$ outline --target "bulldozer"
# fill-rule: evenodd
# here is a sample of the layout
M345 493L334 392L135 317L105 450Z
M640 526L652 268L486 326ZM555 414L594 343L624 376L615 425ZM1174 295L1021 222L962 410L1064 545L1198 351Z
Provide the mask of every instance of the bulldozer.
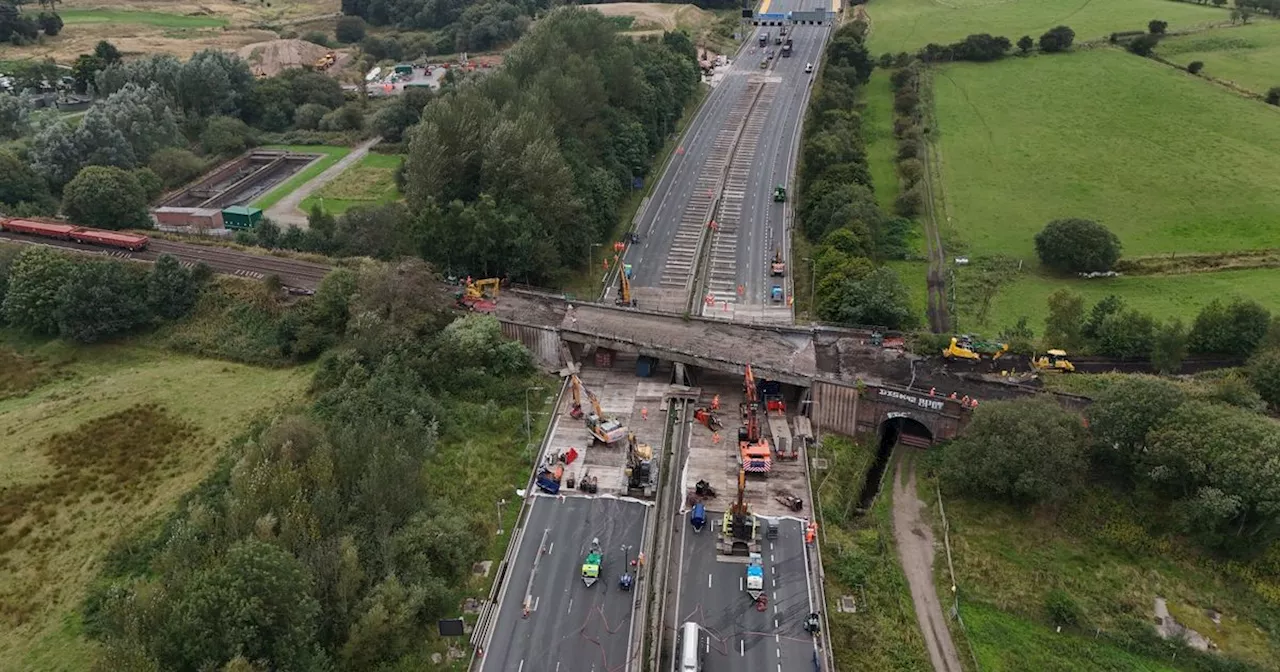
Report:
M1075 372L1075 365L1067 359L1067 353L1059 349L1051 349L1046 351L1046 354L1033 358L1032 363L1035 369L1043 371Z
M1010 350L1008 344L996 342L987 342L978 340L971 336L966 335L957 337L953 336L950 340L949 346L941 352L945 359L957 359L968 360L976 362L984 359L997 360Z
M477 312L492 312L496 307L501 281L498 277L478 280L468 281L462 291L456 295L456 306Z
M615 444L628 436L627 427L617 420L606 418L601 405L596 395L588 390L576 374L570 378L573 401L570 416L576 419L583 419L594 442L609 445ZM589 416L585 414L582 408L582 398L585 395L591 404L593 412Z

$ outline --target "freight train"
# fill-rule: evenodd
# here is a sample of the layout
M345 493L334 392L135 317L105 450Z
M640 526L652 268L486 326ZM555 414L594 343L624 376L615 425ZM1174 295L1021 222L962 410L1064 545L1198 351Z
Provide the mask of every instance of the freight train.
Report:
M71 240L79 243L111 247L134 251L145 250L149 242L149 236L96 229L61 223L23 219L8 219L0 218L0 231L36 236L61 240Z

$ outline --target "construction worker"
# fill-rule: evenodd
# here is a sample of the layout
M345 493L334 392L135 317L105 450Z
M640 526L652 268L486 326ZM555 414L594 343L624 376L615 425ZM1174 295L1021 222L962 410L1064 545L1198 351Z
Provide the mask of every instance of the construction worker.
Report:
M961 400L962 406L967 407L969 406L970 402L970 398L966 393Z
M714 410L719 410L720 406L720 398L719 393L713 396L711 404L711 410L716 411Z
M928 395L932 397L935 396L936 391L936 387L931 387Z
M713 444L717 445L720 443L721 439L720 434L717 432L713 432Z
M647 421L649 415L647 407L642 407L641 412L641 414L642 420Z
M957 394L956 392L952 392L949 396L948 398L952 400L956 400L957 398Z

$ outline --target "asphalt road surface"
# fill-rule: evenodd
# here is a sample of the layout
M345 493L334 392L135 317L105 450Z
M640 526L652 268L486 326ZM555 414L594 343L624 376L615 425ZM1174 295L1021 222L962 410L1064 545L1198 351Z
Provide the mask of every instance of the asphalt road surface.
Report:
M633 559L640 548L649 507L639 503L611 498L566 497L562 499L538 496L533 506L503 591L492 638L482 660L482 672L619 672L626 667L637 591L621 591L617 584L626 564L622 547L630 545ZM581 566L593 538L598 538L604 553L600 580L589 588L581 580ZM523 614L526 600L530 609L527 617Z
M743 585L747 564L740 562L725 562L717 559L715 526L719 523L722 514L708 511L708 526L701 532L695 532L689 524L687 515L681 518L681 544L675 561L678 580L676 621L677 627L687 621L697 622L703 629L704 672L813 672L816 651L813 638L803 628L804 621L813 608L810 604L809 573L801 523L796 520L781 520L778 539L761 542L767 601L765 611L758 611Z

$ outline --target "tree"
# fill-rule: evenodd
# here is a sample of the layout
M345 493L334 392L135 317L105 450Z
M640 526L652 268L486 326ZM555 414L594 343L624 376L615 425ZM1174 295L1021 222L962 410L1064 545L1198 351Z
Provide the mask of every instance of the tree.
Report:
M1158 44L1159 39L1156 35L1150 34L1146 34L1129 41L1126 47L1130 52L1143 57L1149 56Z
M31 141L29 152L32 168L54 188L60 188L74 178L84 160L85 150L80 134L64 120L60 118L51 120L39 127Z
M1265 102L1272 105L1280 106L1280 85L1269 89L1265 97Z
M98 73L107 67L101 58L90 54L80 54L74 62L72 68L72 75L75 82L75 90L82 94L87 93L90 87L94 85Z
M335 36L337 40L343 43L349 44L358 42L365 38L366 30L366 25L364 20L359 17L345 16L338 19L335 26Z
M146 199L148 203L152 203L164 192L164 187L163 182L159 176L149 168L145 166L131 171L143 190Z
M1123 359L1132 359L1146 357L1151 353L1155 336L1155 324L1152 316L1131 309L1111 314L1103 320L1097 332L1097 349L1100 354Z
M1039 47L1042 52L1049 53L1054 53L1068 50L1072 45L1074 40L1075 34L1073 30L1066 26L1057 26L1044 33L1039 39Z
M190 270L182 267L172 255L162 254L155 263L147 279L146 298L150 310L158 316L167 319L177 319L186 315L194 306L199 294L199 287Z
M1246 377L1235 371L1229 371L1214 383L1206 397L1207 399L1246 410L1253 413L1261 413L1266 411L1267 405L1255 388L1251 385Z
M105 40L97 42L92 55L101 60L104 67L112 65L120 62L122 58L120 51L111 43Z
M43 179L26 163L7 151L0 150L0 203L7 211L22 203L41 204L42 207L47 205L51 199L47 185Z
M1035 47L1035 41L1029 35L1025 35L1018 39L1016 44L1021 54L1026 56Z
M1200 73L1204 66L1204 64L1202 61L1193 61L1187 65L1187 70L1189 73L1194 75Z
M11 326L37 334L50 336L58 334L57 305L57 293L68 277L74 263L61 253L49 248L37 246L24 249L9 267L7 288L2 306L4 321Z
M1088 317L1082 325L1081 330L1082 337L1092 340L1098 338L1103 321L1112 314L1120 312L1124 307L1124 301L1115 295L1108 295L1093 306Z
M148 165L153 172L160 177L164 185L171 188L184 184L201 173L205 167L205 162L190 151L185 149L171 147L158 150L151 158Z
M1158 20L1151 20L1148 24L1149 35L1164 35L1169 24L1166 21Z
M294 123L297 128L305 130L317 130L323 117L329 112L329 109L322 105L314 103L306 103L296 108L294 115ZM398 106L393 103L379 112L384 112L388 110L398 109Z
M1175 383L1152 376L1135 375L1124 377L1101 392L1085 411L1091 432L1095 440L1095 457L1124 478L1134 478L1139 458L1145 451L1149 432L1178 410L1187 398L1186 393Z
M334 231L334 243L343 254L355 256L368 256L387 259L409 251L407 236L411 215L401 203L389 203L383 205L359 206L349 210L337 219Z
M850 324L883 326L892 329L910 329L916 325L917 317L912 309L909 294L897 274L887 267L879 267L864 278L844 281L840 291L829 295L820 303L819 310L824 319Z
M52 37L57 36L64 26L64 22L58 14L51 12L42 12L38 15L37 22L41 29L47 36Z
M1062 272L1080 272L1109 271L1120 256L1121 246L1119 239L1105 227L1091 220L1077 219L1060 219L1051 221L1035 237L1035 247L1041 262L1047 267Z
M88 154L127 149L125 153L129 158L121 167L130 168L145 164L155 152L162 148L176 146L182 142L176 120L170 108L171 104L161 86L153 84L146 88L130 82L88 110L78 132L85 150ZM119 148L113 147L122 138L126 147Z
M1020 504L1062 501L1075 492L1081 483L1088 465L1085 432L1080 419L1049 399L986 402L975 411L971 422L962 435L943 448L941 478L949 490L981 496L989 496Z
M1044 344L1046 348L1058 348L1068 350L1078 350L1083 344L1082 328L1084 321L1084 302L1081 296L1065 289L1059 289L1047 299L1049 311L1045 321Z
M225 116L216 116L209 119L200 135L200 141L205 151L211 154L231 156L241 153L251 141L249 136L251 132L248 126L241 120Z
M363 127L364 122L363 107L356 103L349 103L324 115L320 121L319 126L320 130L331 131L359 130Z
M25 134L29 127L28 124L29 114L31 110L29 103L21 97L12 95L2 95L0 99L0 140L9 140L18 138Z
M200 117L206 117L221 114L236 116L246 104L253 89L255 80L246 63L233 54L208 48L193 55L182 67L177 86L177 98L185 111Z
M128 332L148 322L151 317L145 301L144 276L139 268L118 261L107 260L75 264L66 281L58 290L56 315L60 337L83 343L94 343L109 337Z
M1249 381L1260 395L1262 399L1273 406L1280 406L1280 350L1272 349L1256 354L1248 363L1247 372Z
M1187 351L1188 336L1187 331L1181 320L1175 318L1157 327L1152 344L1151 355L1152 366L1160 373L1166 374L1175 373L1179 370Z
M107 166L88 166L80 171L64 190L63 208L69 218L78 223L105 229L144 228L150 227L145 193L134 175L119 168Z
M1205 306L1194 320L1189 337L1189 347L1192 352L1229 355L1247 357L1253 354L1266 337L1270 326L1270 312L1256 302L1237 298L1226 304L1216 298Z

